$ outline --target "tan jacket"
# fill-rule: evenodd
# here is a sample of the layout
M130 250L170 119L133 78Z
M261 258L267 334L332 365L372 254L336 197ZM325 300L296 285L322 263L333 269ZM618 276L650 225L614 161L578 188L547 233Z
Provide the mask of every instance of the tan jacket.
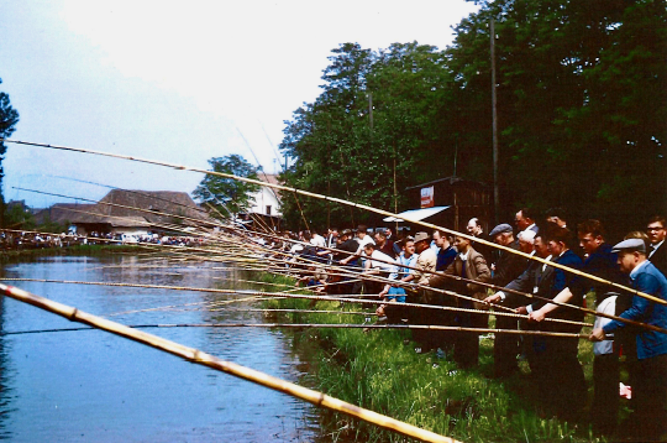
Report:
M430 273L435 271L437 260L437 256L430 247L418 255L415 266L417 269L410 271L414 276L414 282L420 285L428 285L430 277L434 274Z
M445 271L446 275L454 275L480 282L489 282L491 279L491 273L484 257L479 253L471 248L468 253L465 269L465 275L462 275L463 269L463 260L457 255L456 259L451 263ZM468 282L463 282L459 288L466 295L471 296L479 300L486 298L486 287ZM450 280L446 277L437 275L430 279L431 286L438 287L445 287ZM474 303L474 309L485 309L487 305L480 303Z

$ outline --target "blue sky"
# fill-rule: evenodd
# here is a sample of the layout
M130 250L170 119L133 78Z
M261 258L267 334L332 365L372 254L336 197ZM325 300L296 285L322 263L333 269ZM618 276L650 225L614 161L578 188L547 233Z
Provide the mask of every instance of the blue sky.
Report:
M393 1L193 1L187 2L161 1L0 0L2 11L0 15L0 90L9 94L12 105L21 115L12 139L100 150L206 169L208 158L236 153L255 163L252 150L267 173L277 170L277 147L282 139L283 124L302 103L314 100L320 92L321 76L331 50L343 42L357 42L370 49L387 48L391 43L415 41L444 48L454 39L451 27L479 7L465 0ZM90 199L99 199L110 189L82 182L132 189L184 191L190 193L202 179L201 175L120 160L8 144L9 150L3 163L5 175L3 192L6 200L25 200L29 206L44 207L57 202L75 201L16 190L20 187Z

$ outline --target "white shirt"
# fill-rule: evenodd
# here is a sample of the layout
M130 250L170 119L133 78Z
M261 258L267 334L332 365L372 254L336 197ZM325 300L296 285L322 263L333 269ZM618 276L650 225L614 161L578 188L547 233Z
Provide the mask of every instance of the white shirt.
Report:
M390 278L395 281L397 276L398 270L398 265L396 261L390 256L378 250L374 250L370 257L371 258L366 259L370 262L370 268L375 269L386 272L391 274ZM383 261L376 261L381 260Z
M359 247L356 253L358 255L362 255L363 253L363 248L365 245L370 243L375 244L374 240L370 236L366 234L362 239L356 238L356 240L359 244Z
M533 312L532 304L528 304L526 308L529 314ZM533 289L533 294L537 294L539 289L536 285ZM550 255L545 258L546 261L551 261L554 255ZM548 264L544 263L542 266L542 272L544 273ZM565 252L564 250L563 253Z
M310 243L315 246L318 247L324 248L326 246L326 242L325 238L318 234L314 234L311 238Z
M593 343L593 349L594 355L604 355L613 353L613 340L605 340L598 342ZM617 296L610 296L603 300L596 309L597 312L614 315L615 313L615 307ZM612 321L610 318L596 316L594 324L594 329L601 328L605 326L608 323Z

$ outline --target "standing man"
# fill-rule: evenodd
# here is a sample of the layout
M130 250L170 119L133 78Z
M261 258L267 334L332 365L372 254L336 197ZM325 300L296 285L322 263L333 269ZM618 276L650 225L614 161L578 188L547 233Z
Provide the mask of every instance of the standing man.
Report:
M667 420L667 334L647 329L641 327L636 336L638 362L634 379L633 394L635 407L632 424L630 431L638 441L657 441L665 435ZM618 262L623 273L629 274L634 289L667 301L667 280L647 258L645 241L638 239L629 239L621 242L614 246L612 251L618 253ZM667 329L667 306L650 301L635 294L632 299L632 306L619 316L623 318ZM592 341L603 341L606 335L612 333L616 330L627 327L625 323L614 319L601 328L597 328L592 331L589 338Z
M542 288L543 292L542 282L547 282L554 268L535 260L530 260L526 269L521 275L505 286L507 293L499 291L485 299L484 302L491 303L498 303L509 306L519 306L524 305L530 300L523 296L514 293L509 291L516 291L531 294L538 295ZM535 234L533 238L534 244L534 255L546 260L551 260L552 257L549 252L546 240L542 234ZM534 368L534 355L532 341L532 337L523 337L523 351L528 358L531 369ZM524 326L524 321L522 320L522 329Z
M329 229L326 241L326 247L330 249L334 249L338 247L339 241L339 229L334 227Z
M340 261L341 265L348 265L350 262L359 260L359 259L363 254L363 247L368 243L375 243L373 239L368 235L366 225L358 225L356 233L356 240L358 244L357 250L355 254Z
M483 227L480 221L477 217L472 217L468 222L466 229L468 234L476 238L484 238L484 232ZM491 267L491 265L494 261L493 252L491 247L477 242L472 242L471 246L484 257L486 261L488 266Z
M515 215L515 223L519 231L523 231L529 229L534 231L537 233L539 230L535 222L532 212L529 208L521 208Z
M545 406L564 420L575 422L579 420L585 403L587 390L582 367L578 359L578 340L566 337L555 337L542 335L533 338L533 363L541 397L545 402ZM581 291L573 284L574 274L550 266L543 274L534 293L543 298L560 301L557 297L567 293L569 303L578 306L584 305ZM548 248L554 262L575 269L580 269L584 262L569 248L571 234L569 230L553 226L547 234ZM582 322L583 318L583 311L549 304L545 301L539 300L531 304L517 309L520 314L530 314L532 320L538 321L544 318L546 311L550 317ZM579 333L582 326L550 322L540 322L538 329L547 332Z
M384 253L385 254L390 256L395 260L396 256L393 246L393 240L391 243L388 239L384 230L378 230L374 235L374 240L377 247L376 249Z
M447 236L443 231L435 230L433 233L433 239L437 249L436 250L437 259L436 266L436 271L440 272L444 272L447 268L455 259L457 255L457 250L451 244ZM431 340L430 347L435 348L439 348L446 352L450 351L454 344L456 336L456 332L446 331L433 331L429 336ZM456 314L452 311L437 310L431 310L428 314L429 319L428 324L432 324L442 326L454 326ZM450 296L445 294L435 292L431 292L430 295L432 303L439 306L445 306L456 307L456 300ZM429 285L432 286L431 281L434 276L430 276Z
M667 236L667 225L664 217L660 216L653 216L649 221L647 227L647 232L651 245L651 251L648 251L648 258L663 275L667 276L667 246L665 246L665 239Z
M444 273L465 278L472 281L487 282L491 280L491 272L483 256L473 249L470 240L457 236L454 243L459 253ZM461 368L470 368L478 365L479 353L479 332L457 332L454 348L454 359ZM485 288L472 282L458 282L457 292L481 300L474 303L458 297L457 302L459 308L485 309L481 302L486 297L486 292ZM469 328L486 328L488 324L488 314L460 312L457 314L458 326ZM443 279L447 277L436 276L435 278ZM431 280L436 286L439 282Z
M519 370L516 357L519 352L519 340L518 335L510 334L499 334L495 337L494 348L494 376L498 378L511 376ZM496 286L504 287L521 275L527 267L527 259L508 251L500 250L495 272L491 281ZM514 238L512 227L508 224L500 224L491 231L490 236L495 243L519 251L519 244ZM518 330L518 319L505 316L496 316L496 329ZM516 308L520 305L512 303L517 298L511 298L506 305L511 308Z
M618 385L620 378L618 355L619 347L614 345L613 339L593 345L593 386L594 392L593 403L591 407L591 419L594 431L599 434L610 435L614 432L618 418L619 399L618 390ZM626 284L625 279L618 268L618 256L612 252L612 246L605 241L605 228L599 220L591 219L577 225L577 236L581 247L586 255L583 271L612 282ZM585 293L592 289L595 293L595 302L598 312L617 315L621 313L615 308L623 303L618 301L618 297L626 297L616 293L611 286L584 278L580 278L582 288ZM602 317L596 317L596 323L605 325L608 320Z
M437 254L436 271L444 271L454 260L457 254L456 249L451 244L446 234L438 229L433 232L433 239L437 247L436 256Z
M437 257L434 251L430 247L430 236L424 231L415 233L414 243L416 252L418 255L416 262L416 269L412 270L408 276L403 279L406 283L412 281L421 286L427 286L429 283L429 279L435 270L437 262ZM419 308L411 308L409 311L409 319L412 324L428 324L429 316L427 309ZM429 332L422 330L413 330L413 339L417 342L422 345L415 350L419 353L429 351ZM430 299L427 293L423 288L419 288L416 296L411 295L409 301L413 303L423 303L428 304Z

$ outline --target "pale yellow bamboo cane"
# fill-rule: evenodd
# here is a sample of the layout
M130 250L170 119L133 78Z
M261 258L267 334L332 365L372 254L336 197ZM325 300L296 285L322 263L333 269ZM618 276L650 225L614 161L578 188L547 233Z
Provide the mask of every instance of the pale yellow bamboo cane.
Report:
M394 305L395 303L375 300L359 299L356 294L351 298L340 296L306 295L292 294L285 292L245 291L241 292L234 289L227 289L192 287L109 282L78 281L11 277L2 277L0 281L27 282L32 282L62 284L70 284L98 286L157 289L180 291L205 292L212 293L253 295L255 297L293 298L310 300L373 304L377 305L388 304ZM461 312L483 314L488 314L488 310L473 309L414 303L400 303L400 307L413 307L433 310ZM555 318L549 318L544 321L565 324L570 324L585 327L592 327L592 324ZM527 319L527 315L510 312L495 312L493 315ZM151 308L132 312L145 312L171 309L180 306L174 306ZM192 306L205 304L209 306L214 306L220 302L196 302L187 304L181 306ZM646 325L642 324L637 325L667 333L667 331L652 325Z
M427 442L442 442L453 443L457 440L428 431L326 395L237 364L223 360L194 348L187 347L172 341L150 334L80 311L76 308L61 304L33 294L15 287L0 284L0 290L4 295L74 321L94 327L174 355L193 363L209 367L261 385L306 401L315 405L343 413L389 430Z
M87 149L0 138L0 142L39 147L116 158L167 167L179 170L183 170L217 176L302 195L333 202L386 216L400 218L398 214L354 202L281 185L268 183L257 180L225 173L218 172L160 161ZM405 220L430 229L438 230L517 255L527 258L570 273L626 291L659 304L667 305L667 301L646 293L637 290L578 270L567 266L532 255L451 229L403 216Z

